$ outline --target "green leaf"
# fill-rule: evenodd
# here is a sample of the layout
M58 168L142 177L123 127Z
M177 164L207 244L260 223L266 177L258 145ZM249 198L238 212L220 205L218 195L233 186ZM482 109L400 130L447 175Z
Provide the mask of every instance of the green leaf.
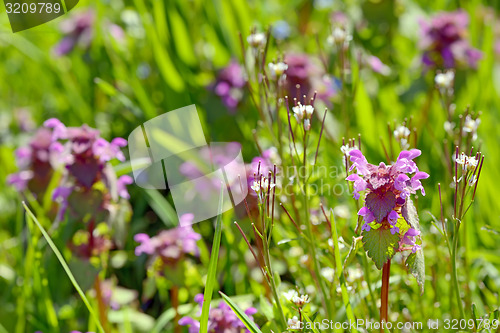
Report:
M105 332L100 322L98 317L90 304L83 291L80 287L62 255L54 243L51 238L42 226L38 220L23 201L23 205L28 215L28 218L32 219L40 230L45 239L59 261L67 275L74 287L77 291L88 310L98 329L101 333L105 333Z
M397 233L392 235L390 229L380 228L378 229L372 229L369 231L364 231L362 235L363 235L363 242L364 248L367 252L368 256L372 259L379 270L382 269L383 265L390 259L394 256L399 240L399 236Z
M361 238L358 238L353 236L353 242L347 255L344 261L344 263L343 267L349 267L349 266L353 261L354 260L359 249L361 249L363 243L361 242Z
M478 330L477 313L477 308L474 302L471 307L471 314L473 321L474 319L474 324L476 331Z
M405 204L403 205L401 213L404 218L412 228L417 230L420 231L419 220L418 216L417 211L410 198L407 198Z
M220 244L221 240L222 222L222 217L223 189L221 186L221 191L219 201L218 213L214 238L213 242L211 256L207 276L207 280L204 293L204 297L203 301L202 312L200 319L200 332L204 332L208 331L208 321L209 315L210 305L212 298L214 286L216 282L216 275L219 252Z
M310 324L306 326L307 328L307 326L311 327L312 332L316 333L320 333L316 327L315 326L312 320L308 317L306 313L302 313L303 316L306 322Z
M146 198L149 204L153 210L159 217L166 226L170 228L178 225L178 218L177 214L174 209L169 202L158 190L152 189L145 189L144 192L146 194Z
M262 332L252 320L246 315L244 311L239 308L228 296L221 292L219 292L222 297L227 304L228 304L245 326L251 333L262 333ZM205 332L201 330L201 328L200 327L200 332Z
M364 136L374 138L378 137L376 128L377 127L373 125L376 124L374 112L372 103L368 94L364 86L363 80L359 80L358 85L357 92L355 98L355 113L358 120L359 128L361 134L362 132Z
M424 292L425 278L425 266L423 250L419 250L415 253L411 253L406 260L406 265L414 277L415 277L420 288L421 296Z
M421 249L415 253L411 253L406 260L406 265L411 273L416 279L419 285L421 294L423 294L424 290L425 278L425 264L423 250ZM418 216L417 211L410 198L407 198L405 203L402 208L402 215L411 228L420 231L419 219ZM420 235L417 237L421 243Z

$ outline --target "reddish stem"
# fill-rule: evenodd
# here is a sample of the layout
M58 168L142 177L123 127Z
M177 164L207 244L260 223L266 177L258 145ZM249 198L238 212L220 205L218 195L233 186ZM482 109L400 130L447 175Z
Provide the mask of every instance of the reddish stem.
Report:
M388 322L388 302L389 286L390 270L391 260L388 260L384 265L382 271L382 280L381 297L380 320L382 322ZM381 332L385 332L383 328L381 328Z
M96 293L96 297L98 305L99 314L99 318L103 327L105 332L110 332L109 324L107 318L107 309L103 299L101 284L100 278L98 274L95 279L94 288Z
M171 290L171 297L172 305L175 310L174 328L174 332L177 333L181 333L181 329L180 324L179 326L180 315L178 311L179 302L178 295L178 288L177 286L173 286Z

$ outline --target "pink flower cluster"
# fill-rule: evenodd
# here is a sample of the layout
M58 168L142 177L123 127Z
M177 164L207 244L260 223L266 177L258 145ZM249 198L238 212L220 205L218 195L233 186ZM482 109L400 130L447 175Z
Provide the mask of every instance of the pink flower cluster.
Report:
M44 123L44 127L40 128L26 147L19 148L16 152L16 159L20 171L7 177L7 182L20 191L30 190L38 199L44 194L56 170L60 170L62 174L61 180L52 194L54 201L61 203L60 218L65 213L71 195L75 194L75 201L81 201L82 196L90 195L95 200L94 184L103 183L106 190L100 194L101 200L98 206L105 209L108 203L115 201L120 197L128 200L129 194L125 185L132 184L131 176L124 175L117 179L115 174L108 162L114 159L124 161L125 157L121 149L128 144L124 138L116 138L109 142L100 137L99 131L86 125L79 127L66 127L59 119L51 118Z
M400 229L397 225L401 214L402 208L411 194L415 194L419 189L424 196L425 192L420 180L428 178L428 174L419 170L413 159L417 157L421 154L420 150L414 149L407 151L402 151L394 164L388 166L382 162L378 165L369 164L361 151L354 149L349 152L351 163L350 171L356 168L356 173L349 175L346 179L354 183L354 191L353 195L355 199L359 200L361 191L366 191L365 202L365 206L359 210L358 215L362 216L365 222L361 229L364 231L370 231L374 222L390 228L392 235L396 233L400 234ZM414 238L419 235L419 231L409 226L401 237L401 245L405 244L413 247L413 252L418 250L419 246L415 244Z
M246 333L251 331L245 329L245 326L230 307L226 303L222 302L215 308L210 309L208 323L208 332L233 333L240 333L244 328ZM190 317L184 317L179 320L179 325L184 326L188 326L188 333L199 333L200 329L200 322ZM195 302L199 303L200 307L203 305L203 294L199 294L195 296ZM250 317L258 311L255 308L251 307L244 311Z
M420 22L422 29L422 38L420 42L420 46L424 51L422 60L425 65L429 67L450 68L464 67L477 68L477 62L481 59L482 55L480 51L472 47L466 38L469 21L469 16L464 10L458 10L453 12L446 12L440 13L433 17L430 22L424 21Z
M135 252L136 256L140 256L142 254L146 254L154 258L159 258L166 264L175 264L186 254L199 255L199 250L196 242L201 239L201 235L195 232L190 225L184 226L162 231L157 235L153 237L148 236L147 234L141 233L135 235L134 240L140 244L136 247ZM180 218L184 220L181 224L188 223L195 217L191 214L185 214Z

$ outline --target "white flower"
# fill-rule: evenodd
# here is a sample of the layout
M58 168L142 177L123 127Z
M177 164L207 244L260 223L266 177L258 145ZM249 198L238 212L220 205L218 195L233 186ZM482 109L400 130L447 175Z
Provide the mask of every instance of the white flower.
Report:
M410 134L410 130L406 127L401 125L394 130L394 136L397 141L401 141L401 139L403 139L407 138Z
M310 119L304 119L304 130L307 131L309 130L311 126L310 121Z
M468 182L469 186L473 186L477 181L477 177L475 174L471 176Z
M314 107L310 105L305 105L305 114L306 118L310 119L314 111Z
M257 48L263 46L266 42L266 35L263 33L256 33L252 34L247 37L247 41L252 47Z
M349 155L349 152L353 150L358 149L357 146L351 147L347 144L340 147L342 148L340 148L341 152L345 155Z
M467 156L463 151L456 160L456 163L462 166L463 171L472 170L476 168L478 164L479 161L477 160L475 156Z
M322 268L320 273L325 279L331 283L334 281L335 273L334 269L330 267L325 267L323 268Z
M269 63L268 66L271 73L272 77L281 77L288 68L288 65L282 62L277 62L279 63Z
M436 74L435 78L435 82L439 89L452 89L453 84L454 80L454 75L455 75L454 71L449 70L443 73L440 73Z
M309 296L307 294L305 295L301 295L299 296L298 294L294 296L291 301L297 306L301 307L310 302Z
M314 111L314 107L310 105L304 105L299 102L298 103L296 107L295 105L292 109L294 113L294 115L297 121L300 122L304 119L310 119Z
M407 139L401 139L400 141L400 145L402 150L406 150L409 149L410 146Z
M348 269L348 274L347 281L352 282L353 282L362 278L363 274L363 271L359 268L350 268L352 269Z
M283 295L287 300L292 302L295 297L298 297L298 292L295 290L292 289L287 292L283 293Z
M478 163L478 161L475 156L472 156L468 158L467 165L468 169L473 169L477 167Z
M340 27L336 27L326 41L330 44L335 45L341 45L345 43L343 42L347 42L350 41L351 37L346 31L346 30Z
M350 210L348 206L346 205L337 205L333 210L334 214L337 216L341 218L348 219L350 216Z
M339 250L343 250L345 248L344 241L342 237L339 237L338 242ZM333 248L334 246L333 240L334 239L330 238L328 240L328 245Z
M263 176L262 175L260 180L254 180L251 189L258 193L262 190L265 192L267 192L268 188L271 189L275 187L275 184L271 182L271 184L269 184L269 182L268 178L267 178Z
M472 118L470 115L467 115L464 123L463 130L463 131L468 133L472 133L473 137L472 139L475 140L477 139L477 130L480 123L480 119L479 118L473 119Z
M287 325L289 330L297 330L301 329L303 325L302 324L300 320L295 316L292 318L288 319Z
M336 292L340 294L342 291L341 286L337 286L336 291ZM348 285L346 285L346 287L347 291L351 291L353 288L352 286Z
M453 122L445 121L444 126L445 131L449 133L453 133L452 132L455 126L455 123Z

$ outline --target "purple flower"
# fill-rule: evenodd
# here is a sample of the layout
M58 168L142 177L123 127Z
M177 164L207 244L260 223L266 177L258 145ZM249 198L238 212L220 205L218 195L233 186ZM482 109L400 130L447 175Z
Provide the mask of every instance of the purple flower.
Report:
M354 182L354 191L353 195L356 200L358 200L360 196L359 193L360 192L365 190L367 186L367 182L362 178L358 176L360 175L354 174L350 174L346 179Z
M412 252L414 253L419 250L421 249L420 245L416 244L415 241L415 237L419 236L421 232L415 229L411 228L407 230L400 243L403 244L407 245L412 246Z
M389 67L382 62L378 57L374 56L369 56L367 62L371 69L375 72L385 76L389 75L391 71Z
M234 111L243 97L243 89L246 84L246 80L242 66L234 60L232 60L229 65L221 70L218 75L216 81L213 85L213 92L221 98L223 103L232 113Z
M70 18L62 22L60 29L66 36L54 47L54 52L58 57L70 53L77 45L86 50L90 45L93 37L93 24L96 16L92 10L88 10L74 15Z
M243 323L226 303L221 301L217 307L210 309L208 323L208 333L239 333L246 327ZM188 326L188 333L199 333L200 326L200 322L190 317L184 317L179 320L179 325L184 326ZM253 321L253 316L257 311L255 308L251 307L244 311L246 315ZM195 300L201 307L203 303L203 294L199 294L195 296ZM249 332L247 329L245 332Z
M476 68L478 60L481 59L481 52L471 46L466 38L469 21L469 17L467 13L461 9L453 12L446 12L440 13L433 17L430 22L422 20L420 23L422 27L422 38L420 42L420 47L424 52L422 58L423 63L428 67L449 68L465 67Z
M349 175L346 179L354 183L354 191L353 196L357 201L360 197L359 192L366 191L365 202L365 206L359 210L358 215L363 216L365 222L361 229L364 231L370 231L372 227L379 227L384 226L391 229L391 234L400 233L400 226L397 221L401 215L401 210L408 196L415 193L419 189L425 195L424 188L420 181L429 177L427 173L420 171L413 160L421 154L420 150L414 149L407 151L402 151L399 155L396 162L388 166L383 163L376 165L370 164L360 150L354 149L349 152L350 159L352 164L350 171L356 169L356 173ZM411 179L408 175L412 175Z
M67 209L68 205L68 198L72 192L74 187L70 186L57 186L52 194L52 200L59 203L60 205L59 210L59 214L58 219L62 219Z
M286 73L285 71L289 97L290 96L298 97L300 101L303 95L310 95L313 89L313 85L312 78L316 77L317 78L322 76L322 72L320 68L313 63L308 55L304 54L294 54L292 53L285 56L285 62L288 66ZM300 85L299 91L297 91L296 85Z
M85 207L96 216L110 210L110 205L115 203L118 197L128 199L129 195L126 189L126 185L131 184L131 177L123 176L117 180L113 170L108 162L113 159L125 160L121 148L126 145L127 141L121 138L116 138L109 142L100 137L99 131L86 125L79 127L67 127L59 120L54 117L44 122L44 126L35 133L28 146L16 149L16 159L20 172L8 176L7 181L19 191L29 190L37 198L41 198L49 186L55 170L61 171L62 175L52 195L53 201L59 204L59 209L54 206L52 210L53 216L58 210L59 218L63 218L67 208L78 218L82 218L81 214L86 214Z
M274 172L274 165L280 165L281 161L279 156L275 147L270 147L272 148L267 149L262 152L262 156L257 156L253 158L251 163L247 165L247 177L248 187L252 187L254 185L254 181L258 180L263 177L267 179L269 172ZM250 195L256 196L255 191L250 191Z
M33 172L29 170L24 170L26 171L21 171L17 173L11 174L7 176L7 183L15 187L17 191L23 191L27 188L28 182L33 176Z
M117 191L119 196L125 199L130 199L130 196L127 190L126 185L129 185L133 183L133 178L127 175L124 175L117 179Z
M123 153L119 148L127 146L127 141L122 138L114 138L111 143L102 138L98 138L93 144L93 150L95 155L98 156L101 162L107 162L115 158L121 161L125 160Z
M52 132L45 128L40 128L35 134L26 147L18 148L15 153L16 157L16 163L20 171L17 173L12 174L7 177L7 183L13 186L19 191L30 190L37 199L43 194L48 186L53 174L52 161L59 159L60 152L52 148Z
M362 207L358 212L358 215L362 216L365 222L363 226L362 225L362 230L370 231L371 229L369 223L373 222L375 219L375 217L370 209L366 207Z
M149 237L148 235L142 233L134 235L134 240L140 244L136 247L135 252L136 255L146 254L162 260L165 264L170 265L175 264L186 254L199 255L199 250L196 242L201 239L201 235L195 232L190 225L184 226L162 231L157 235L153 237ZM187 216L180 216L184 223L189 223L189 221L193 219L193 214L184 214Z

